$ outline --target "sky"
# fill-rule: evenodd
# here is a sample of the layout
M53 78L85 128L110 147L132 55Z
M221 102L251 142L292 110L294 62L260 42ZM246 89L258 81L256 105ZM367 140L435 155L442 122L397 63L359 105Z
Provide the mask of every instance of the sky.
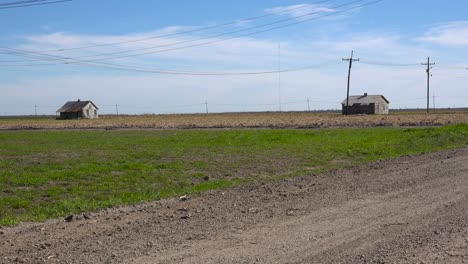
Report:
M341 109L340 103L346 96L348 65L342 58L349 58L352 50L357 61L353 64L350 90L351 96L366 93L384 95L390 102L390 108L426 108L426 66L421 65L431 59L431 107L435 101L436 107L468 107L468 2L464 0L437 1L429 0L381 0L260 0L256 1L174 0L105 1L77 0L53 4L6 9L1 8L3 4L15 0L0 0L0 65L0 115L39 114L54 114L59 107L69 100L93 100L102 114L115 113L117 104L120 113L137 114L150 113L161 114L211 112L264 111L292 111Z

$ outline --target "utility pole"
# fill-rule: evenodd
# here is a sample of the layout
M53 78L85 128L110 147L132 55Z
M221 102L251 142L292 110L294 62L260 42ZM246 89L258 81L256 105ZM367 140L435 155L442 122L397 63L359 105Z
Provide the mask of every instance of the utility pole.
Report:
M282 108L281 89L281 45L279 42L278 47L278 95L279 111L282 112Z
M349 58L345 58L341 59L344 61L348 61L349 63L348 77L347 86L346 109L345 114L348 115L349 113L349 100L350 86L351 70L353 62L358 61L360 61L360 59L353 59L354 51L351 52L351 57Z
M430 57L428 57L427 63L422 63L422 65L427 66L426 72L427 74L427 113L431 112L430 111L430 78L431 76L430 71L432 68L431 66L436 64L430 62Z
M309 98L307 98L308 112L310 112L310 102Z
M115 105L116 109L116 115L119 116L119 113L118 104Z
M35 109L35 116L37 119L37 104L34 105Z
M208 107L208 103L209 102L205 101L205 104L206 114L210 113L209 112Z

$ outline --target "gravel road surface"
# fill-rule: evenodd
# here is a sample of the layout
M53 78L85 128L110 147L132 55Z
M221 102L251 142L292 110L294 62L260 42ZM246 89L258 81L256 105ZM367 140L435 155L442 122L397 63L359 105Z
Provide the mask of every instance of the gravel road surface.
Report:
M184 201L172 199L78 215L65 219L58 219L39 224L25 223L15 227L0 229L0 263L238 263L468 263L468 148L378 162L332 172L222 191L208 192Z

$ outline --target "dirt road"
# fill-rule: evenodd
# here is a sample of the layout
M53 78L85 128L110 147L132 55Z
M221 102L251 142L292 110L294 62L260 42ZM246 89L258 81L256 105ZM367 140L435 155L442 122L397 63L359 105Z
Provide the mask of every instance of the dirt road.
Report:
M24 224L17 227L0 229L0 263L468 263L468 148L456 150L380 162L324 174L229 190L206 193L187 201L167 200L130 207L110 209L96 213L75 216L72 221L56 220L41 224Z

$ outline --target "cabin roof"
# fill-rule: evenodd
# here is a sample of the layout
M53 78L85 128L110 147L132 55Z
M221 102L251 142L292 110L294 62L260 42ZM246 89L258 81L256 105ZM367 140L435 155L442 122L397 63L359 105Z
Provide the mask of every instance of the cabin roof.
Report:
M61 113L66 112L78 112L80 111L90 103L97 109L100 109L91 101L82 101L80 100L76 101L69 101L64 104L61 108L56 111Z
M388 104L391 103L382 95L371 95L363 94L365 95L360 95L350 96L349 99L349 105L351 106L355 104L368 105L372 103L376 103L384 101ZM342 105L347 105L347 100L345 99L342 103Z

